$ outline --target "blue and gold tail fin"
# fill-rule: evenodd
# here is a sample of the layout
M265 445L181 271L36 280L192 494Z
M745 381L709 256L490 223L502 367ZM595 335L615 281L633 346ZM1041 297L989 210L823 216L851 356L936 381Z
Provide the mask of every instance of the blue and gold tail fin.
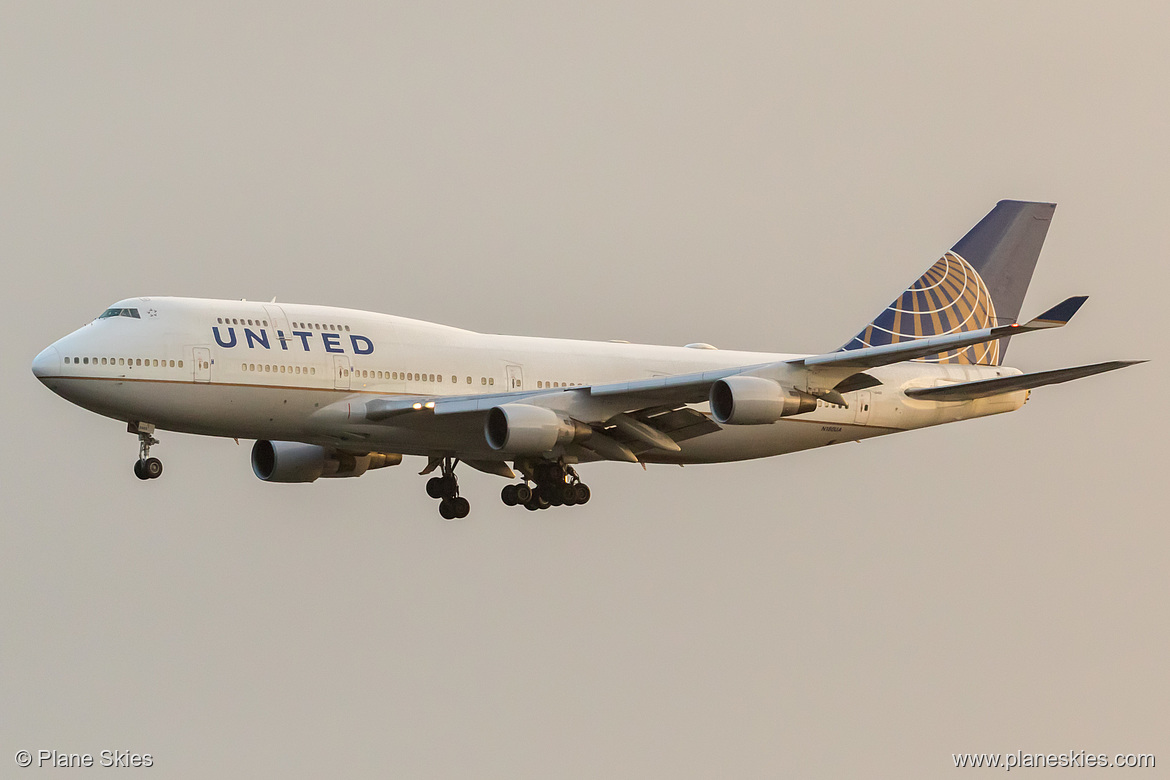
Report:
M840 350L846 351L986 328L1016 322L1055 208L1055 204L1003 200L878 316ZM924 362L1001 365L1009 340L1005 338L921 358Z

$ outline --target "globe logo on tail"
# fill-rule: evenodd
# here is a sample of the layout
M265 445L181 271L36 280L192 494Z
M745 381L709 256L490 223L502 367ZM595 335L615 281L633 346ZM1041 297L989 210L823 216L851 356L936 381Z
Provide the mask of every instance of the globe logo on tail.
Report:
M925 272L922 276L846 346L845 350L899 343L925 338L977 330L995 326L996 314L990 294L982 278L968 262L953 251L949 251ZM999 362L999 341L991 341L919 359L924 362L995 365Z

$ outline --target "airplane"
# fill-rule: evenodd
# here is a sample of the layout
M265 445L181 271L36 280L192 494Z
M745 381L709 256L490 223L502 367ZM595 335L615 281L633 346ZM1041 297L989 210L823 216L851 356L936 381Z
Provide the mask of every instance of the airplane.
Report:
M665 464L715 463L760 458L1012 411L1023 407L1033 389L1145 362L1115 361L1030 373L1002 365L1011 337L1064 326L1087 299L1074 296L1021 324L1018 316L1056 204L1005 200L998 205L855 336L835 351L816 355L720 350L706 343L666 346L485 334L403 317L328 306L151 296L118 300L91 322L45 348L32 362L32 372L49 389L78 406L122 422L140 441L134 474L145 481L162 475L162 461L150 454L159 430L256 440L250 455L254 474L267 483L293 483L355 476L401 463L404 455L426 457L427 491L446 520L467 517L471 505L460 493L454 468L460 464L511 480L500 492L504 504L535 510L583 504L592 496L575 467L595 461Z

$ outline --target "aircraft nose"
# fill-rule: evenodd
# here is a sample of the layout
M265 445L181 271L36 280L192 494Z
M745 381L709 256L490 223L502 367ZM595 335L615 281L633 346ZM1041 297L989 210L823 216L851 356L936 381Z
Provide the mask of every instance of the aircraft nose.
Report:
M59 375L61 370L61 357L58 351L53 345L43 350L34 358L31 368L34 375L39 379L43 380L48 377Z

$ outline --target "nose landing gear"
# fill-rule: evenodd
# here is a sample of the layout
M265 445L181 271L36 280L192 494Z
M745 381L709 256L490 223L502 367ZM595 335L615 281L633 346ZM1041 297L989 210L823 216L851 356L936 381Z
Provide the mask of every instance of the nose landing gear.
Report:
M129 423L128 432L137 434L140 442L140 455L133 468L135 476L142 480L155 479L162 475L163 464L158 458L150 457L150 447L160 443L153 435L155 428L154 424L144 423Z
M459 495L458 482L453 470L459 461L449 457L444 457L442 461L442 471L440 476L433 477L426 483L426 489L429 496L440 500L439 507L439 513L445 520L451 520L464 518L469 514L470 506L469 501Z

